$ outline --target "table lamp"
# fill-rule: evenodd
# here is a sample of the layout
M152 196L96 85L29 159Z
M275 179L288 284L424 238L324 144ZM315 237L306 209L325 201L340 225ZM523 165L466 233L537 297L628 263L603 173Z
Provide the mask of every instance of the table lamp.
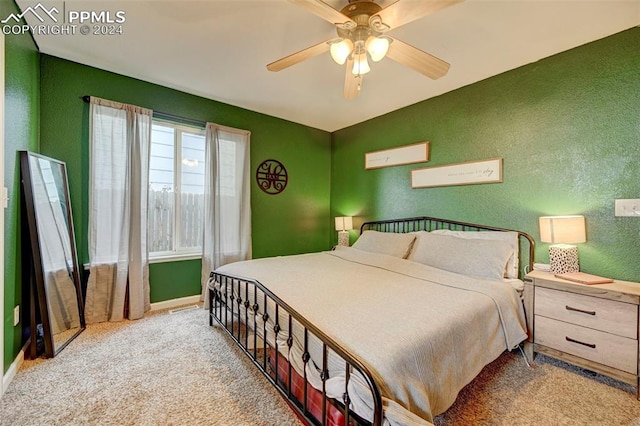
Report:
M550 268L550 272L554 274L560 274L579 271L578 247L572 244L586 242L585 221L584 216L578 215L569 215L565 216L547 216L539 218L540 238L542 242L551 243L549 247Z
M353 230L352 217L335 217L335 228L338 233L338 246L344 246L349 247L349 234L348 230Z

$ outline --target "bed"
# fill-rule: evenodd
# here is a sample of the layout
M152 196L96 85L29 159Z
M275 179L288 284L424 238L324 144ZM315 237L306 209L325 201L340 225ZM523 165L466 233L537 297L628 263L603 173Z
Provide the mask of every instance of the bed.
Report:
M459 391L502 352L516 348L528 337L522 301L522 270L533 263L534 242L530 236L522 232L429 217L365 222L353 247L336 247L331 251L237 262L220 267L211 273L208 287L210 325L219 324L285 398L302 419L309 424L328 425L427 425L454 402Z

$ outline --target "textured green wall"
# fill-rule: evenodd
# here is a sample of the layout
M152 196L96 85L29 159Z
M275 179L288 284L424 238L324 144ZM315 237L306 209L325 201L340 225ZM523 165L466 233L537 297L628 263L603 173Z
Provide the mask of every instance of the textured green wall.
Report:
M278 195L267 195L259 189L252 177L252 229L254 258L316 251L328 249L331 134L323 131L141 81L46 55L41 56L42 89L41 112L41 153L67 162L78 250L80 262L88 262L87 241L88 219L88 105L81 100L82 95L90 95L142 106L166 113L198 120L214 122L251 131L251 171L265 159L274 158L284 163L289 175L289 183L285 191ZM152 302L196 294L192 282L178 281L178 277L199 277L199 262L183 262L167 264L151 264ZM172 274L163 274L168 268L172 269ZM183 291L177 291L175 286L180 286Z
M5 185L8 189L9 201L8 207L5 211L4 270L4 316L3 320L4 334L4 348L3 373L7 370L21 349L22 329L24 319L14 328L13 323L13 310L15 305L21 305L23 316L27 311L23 303L22 274L20 202L20 190L19 150L37 151L38 147L40 85L39 62L39 54L31 36L28 34L23 36L13 35L5 36L5 174ZM13 1L0 1L0 16L7 16L18 11Z
M150 298L152 302L176 299L186 296L200 294L201 290L200 280L201 270L201 259L185 260L177 262L172 262L158 263L150 265L150 283L152 283L150 291ZM159 285L156 283L166 283L166 285Z
M614 198L640 198L640 28L634 28L440 96L333 133L331 206L333 215L357 215L359 220L428 215L524 230L539 239L537 220L540 215L585 214L588 242L579 246L582 269L587 272L640 282L640 218L614 217ZM412 168L491 158L504 157L504 182L496 184L410 189L410 172ZM396 167L364 171L364 153L426 140L431 141L431 161L423 165ZM537 261L548 262L548 245L539 243L536 252Z

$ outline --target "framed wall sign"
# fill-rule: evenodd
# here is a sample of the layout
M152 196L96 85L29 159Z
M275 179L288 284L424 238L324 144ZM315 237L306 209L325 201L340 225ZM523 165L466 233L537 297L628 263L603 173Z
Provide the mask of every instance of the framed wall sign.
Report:
M365 154L365 169L371 169L416 163L429 161L429 142L418 143L390 149L371 152Z
M420 169L411 170L411 184L412 188L418 188L444 186L477 184L488 183L497 183L503 181L502 166L503 162L503 158L494 158L485 160L451 164Z

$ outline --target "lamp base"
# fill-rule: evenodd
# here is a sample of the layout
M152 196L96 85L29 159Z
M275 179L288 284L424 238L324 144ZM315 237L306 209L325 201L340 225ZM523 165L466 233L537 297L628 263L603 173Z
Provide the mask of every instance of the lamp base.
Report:
M349 232L347 231L339 231L338 234L338 245L348 247L349 245Z
M550 272L554 274L561 274L579 271L578 249L576 246L563 244L553 245L549 247L550 268Z

